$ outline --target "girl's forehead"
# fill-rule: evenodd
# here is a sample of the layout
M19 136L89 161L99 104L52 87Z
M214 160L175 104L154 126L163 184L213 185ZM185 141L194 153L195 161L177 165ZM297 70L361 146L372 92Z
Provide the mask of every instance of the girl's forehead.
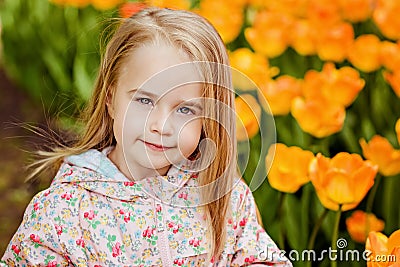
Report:
M143 46L134 50L128 57L122 66L122 70L119 76L118 83L118 90L127 92L135 90L135 94L139 93L151 95L157 98L168 96L183 99L190 99L202 97L203 92L203 84L200 73L200 69L195 62L191 61L189 57L181 51L170 45L164 44L150 44L152 45Z
M122 66L121 72L119 76L119 85L123 87L138 88L142 88L151 87L149 88L162 87L173 88L187 83L200 82L200 77L199 72L191 59L185 53L170 45L160 43L158 44L151 44L137 48L130 54L125 62Z

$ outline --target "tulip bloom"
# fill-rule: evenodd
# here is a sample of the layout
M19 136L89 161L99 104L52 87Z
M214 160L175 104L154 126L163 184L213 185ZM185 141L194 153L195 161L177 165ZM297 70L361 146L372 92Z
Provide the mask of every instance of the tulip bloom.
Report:
M341 21L341 17L339 11L339 6L336 1L326 0L308 0L307 9L307 13L306 17L314 23L323 26L323 28L332 26L332 25L336 24Z
M305 75L303 85L303 93L306 99L312 99L323 98L332 103L345 106L346 107L353 103L359 92L363 89L365 82L360 76L357 70L346 66L336 70L334 63L325 63L321 72L318 72L314 70L309 70Z
M301 85L302 81L288 75L284 75L279 77L275 80L271 80L260 86L260 90L258 92L260 101L264 110L268 113L271 111L273 115L287 115L290 111L291 107L291 103L294 98L301 95Z
M147 6L143 3L137 3L129 2L122 5L119 10L120 16L123 18L128 18L146 7Z
M273 12L278 13L285 14L297 17L306 17L307 6L309 0L281 0L277 1L273 0L243 0L245 1L249 4L257 9L261 10L262 9L269 10Z
M366 244L366 250L371 252L371 254L367 261L367 267L398 267L400 264L400 229L391 234L389 238L383 234L379 232L370 232Z
M331 159L323 156L319 153L312 161L310 164L309 172L311 182L315 188L317 195L323 206L332 210L338 210L340 205L342 205L341 211L346 211L355 208L362 200L373 185L378 168L369 161L364 161L359 154L350 154L346 152L340 152Z
M244 33L247 40L254 50L270 58L276 57L280 55L285 51L289 44L289 30L291 26L293 19L291 16L268 11L260 11L256 16L253 26L250 28L246 28Z
M395 43L388 41L383 41L381 42L380 53L380 60L383 66L387 69L391 71L393 71L399 68L400 64L400 42Z
M248 94L244 94L236 97L235 102L237 117L236 115L237 135L237 141L243 141L249 139L253 137L258 133L259 129L259 123L261 115L261 108L256 99L252 95Z
M380 59L380 50L381 44L380 40L376 35L370 34L366 34L358 37L349 48L348 54L348 58L352 65L364 72L370 72L375 71L380 68L381 64Z
M371 17L372 13L373 5L373 1L369 0L340 0L338 1L340 8L340 12L342 16L342 18L349 21L353 23L356 22L360 22L365 21L369 18Z
M387 139L379 135L375 135L368 143L363 139L360 140L360 144L363 152L364 157L369 160L378 165L380 173L385 176L390 176L395 175L400 173L400 150L395 150Z
M397 135L398 144L400 145L400 119L398 119L395 126L395 130Z
M294 21L291 29L290 40L290 45L295 49L297 53L304 56L307 55L312 55L316 53L316 40L318 32L317 33L316 27L310 20L304 19L299 19Z
M293 116L296 120L302 129L304 131L316 137L321 138L325 137L338 132L342 129L346 114L343 106L334 104L328 101L323 99L311 100L306 100L300 97L296 97L292 102L291 112Z
M273 188L282 192L291 193L295 192L303 185L309 182L308 169L309 164L314 156L312 152L304 150L298 147L288 147L283 144L279 143L274 145L276 146L270 148L266 157L266 165L267 167L271 166L268 176L268 181Z
M375 215L371 213L369 214L361 210L357 210L352 213L351 217L346 219L346 223L347 229L352 239L357 242L361 243L365 243L369 232L374 231L378 232L383 230L385 225L384 221L378 219Z
M395 71L391 72L386 72L386 70L383 74L385 79L390 85L392 89L399 98L400 98L400 69L396 69Z
M200 4L199 14L203 16L209 20L217 30L225 43L232 42L239 34L244 21L243 12L243 6L234 4L227 1L203 0Z
M400 39L400 31L398 30L400 27L400 18L398 14L400 13L400 1L376 0L376 6L373 12L373 19L375 23L384 36L390 39Z
M329 27L328 28L321 25L318 30L319 35L317 37L317 53L320 58L324 61L328 61L341 62L346 58L349 47L352 43L354 39L354 31L352 25L348 23L343 22L336 24Z
M253 52L247 48L240 48L230 53L229 54L230 62L232 67L243 73L248 76L251 80L250 80L239 73L234 72L232 73L233 79L233 83L235 87L241 90L256 89L254 84L250 81L253 81L258 86L259 86L270 78L270 73L269 64L267 58L257 52Z

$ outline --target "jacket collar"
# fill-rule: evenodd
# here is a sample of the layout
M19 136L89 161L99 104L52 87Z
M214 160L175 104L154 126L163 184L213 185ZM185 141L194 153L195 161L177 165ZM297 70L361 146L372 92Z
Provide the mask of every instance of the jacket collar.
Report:
M93 149L89 150L78 155L74 155L66 157L52 183L53 184L70 183L105 196L124 201L132 201L141 198L146 199L150 197L154 198L162 202L173 203L182 190L192 178L196 179L197 173L190 172L190 162L186 161L176 166L172 165L166 176L160 176L148 177L138 181L132 181L122 174L111 160L106 155L112 150L112 146L101 151Z

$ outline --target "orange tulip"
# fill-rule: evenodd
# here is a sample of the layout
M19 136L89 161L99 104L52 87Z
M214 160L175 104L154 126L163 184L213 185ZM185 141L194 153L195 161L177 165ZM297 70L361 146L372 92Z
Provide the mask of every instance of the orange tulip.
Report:
M304 19L299 19L294 21L291 29L290 40L290 45L295 49L297 53L304 56L307 55L311 55L316 53L316 39L317 31L315 25L312 24L310 20Z
M244 21L243 12L243 6L239 5L232 4L226 0L219 1L209 0L203 0L200 4L199 14L203 16L209 20L217 30L226 44L234 40L239 34Z
M371 161L379 166L379 171L382 175L386 176L390 176L395 175L400 173L400 150L395 150L387 139L379 135L375 135L368 143L363 139L360 140L360 144L365 158Z
M121 3L125 1L123 0L91 0L92 5L97 9L100 10L106 10L111 9L115 7Z
M343 22L327 27L322 25L318 28L317 45L317 53L320 58L324 61L332 61L339 62L343 61L346 57L349 46L352 44L354 37L354 31L352 25L348 23Z
M239 48L233 52L229 53L229 55L231 66L249 77L255 84L259 86L269 79L272 73L269 68L269 64L267 59L262 55L247 48ZM234 87L241 90L256 89L255 87L247 77L245 77L240 73L232 72Z
M279 77L275 80L271 80L262 85L258 91L259 98L263 108L267 113L272 112L273 115L286 115L290 112L292 100L296 97L301 95L301 85L302 81L288 75L284 75Z
M326 26L331 26L341 21L339 10L339 6L337 1L324 0L308 0L307 11L307 18L311 20L313 23L317 23Z
M342 129L345 117L345 110L343 106L334 104L330 102L323 99L311 100L305 100L300 97L296 97L292 103L291 112L293 116L296 120L302 129L304 131L316 137L321 138L325 137L338 132Z
M397 96L398 97L400 98L400 68L393 71L394 72L389 72L385 71L383 74L385 79L390 85L393 90Z
M371 213L369 214L361 210L357 210L352 213L351 217L346 219L346 223L347 229L352 239L357 242L361 243L365 243L369 232L374 231L382 231L385 225L384 221L378 219L375 215Z
M367 260L367 267L396 267L400 266L400 229L391 234L389 238L383 234L379 232L370 232L366 244L366 250L372 253Z
M128 18L146 7L147 6L143 3L131 2L127 2L120 7L119 12L121 17L124 18Z
M373 5L373 0L340 0L338 1L340 8L340 12L342 16L342 18L351 22L361 22L366 20L371 17L372 13Z
M350 67L343 67L339 69L336 69L334 64L327 62L323 67L322 71L320 72L313 70L308 71L305 75L303 85L303 93L306 99L310 99L323 98L332 103L345 106L349 106L355 99L364 86L366 82L360 78L358 71Z
M276 13L268 11L260 11L256 16L253 26L250 28L246 28L244 33L247 40L250 44L254 50L270 58L276 57L283 53L286 49L289 44L289 30L293 20L290 16L283 14Z
M248 0L249 4L259 9L266 9L271 11L275 13L278 13L290 15L298 17L306 17L307 5L309 0L278 0L280 1L272 0Z
M375 71L380 68L381 63L380 60L380 50L381 44L380 40L376 35L370 34L366 34L358 37L354 42L349 48L348 53L348 58L352 65L364 72L370 72Z
M155 6L165 8L179 9L183 10L187 10L189 9L191 5L191 1L187 0L147 0L146 3L151 6Z
M400 2L391 0L376 0L376 6L373 12L373 19L375 23L378 27L382 33L382 34L391 39L400 39L400 31L398 30L400 27L400 16L398 15L400 12Z
M249 139L253 137L258 133L259 129L261 113L261 108L256 99L252 95L248 94L244 94L237 97L236 96L235 103L237 115L236 117L237 133L237 141L243 141Z
M364 161L359 154L350 154L346 152L340 152L331 159L323 156L319 153L312 161L310 164L310 179L316 190L317 195L323 206L332 210L338 210L340 205L342 205L342 211L353 209L360 203L374 183L374 179L377 172L377 167L368 161Z
M271 166L268 176L268 181L273 188L282 192L291 193L295 192L303 185L309 182L308 169L309 164L314 156L312 152L304 150L298 147L288 147L285 145L279 143L270 148L266 157L266 165L267 167Z
M398 119L395 126L395 130L397 135L398 144L400 145L400 119Z
M381 42L380 53L380 62L381 60L383 66L391 71L393 71L399 68L400 64L400 42L395 43L388 41L383 41Z

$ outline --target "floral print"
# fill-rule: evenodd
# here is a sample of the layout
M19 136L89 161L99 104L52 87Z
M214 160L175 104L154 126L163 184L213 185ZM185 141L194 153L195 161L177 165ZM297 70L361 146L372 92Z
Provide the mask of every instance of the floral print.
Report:
M1 266L180 266L245 266L256 264L291 266L286 258L277 256L279 250L257 221L255 203L249 188L240 180L232 192L232 218L228 219L227 231L228 237L220 259L206 262L208 250L207 229L203 208L195 205L201 200L196 187L197 175L190 172L190 165L172 166L166 176L152 177L137 181L129 181L106 156L112 148L108 148L102 151L91 150L79 155L70 156L65 159L50 187L36 195L26 209L22 223L12 239L0 263ZM276 253L275 258L260 257L266 251Z

